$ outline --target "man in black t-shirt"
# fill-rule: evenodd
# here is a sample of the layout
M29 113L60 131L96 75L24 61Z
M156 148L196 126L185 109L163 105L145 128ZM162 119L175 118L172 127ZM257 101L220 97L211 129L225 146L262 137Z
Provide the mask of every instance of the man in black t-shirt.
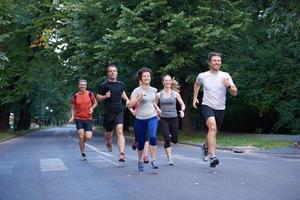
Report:
M119 160L121 162L125 162L125 138L123 132L123 112L122 99L126 101L126 105L130 104L129 103L129 99L126 94L125 89L125 85L122 81L117 81L117 67L114 65L109 65L107 69L108 76L108 80L107 80L100 84L97 96L97 100L100 102L104 101L105 109L104 119L105 135L107 149L110 153L112 150L112 137L113 129L115 128L118 140L117 142L119 147L119 153L120 151Z

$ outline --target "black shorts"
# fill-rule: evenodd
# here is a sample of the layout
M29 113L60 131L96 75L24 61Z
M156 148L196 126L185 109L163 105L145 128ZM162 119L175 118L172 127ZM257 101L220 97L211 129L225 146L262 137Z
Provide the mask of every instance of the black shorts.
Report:
M123 112L121 111L122 112L112 113L105 113L104 116L104 126L106 130L107 131L109 132L113 130L113 128L119 124L123 124Z
M201 105L201 113L203 118L206 124L207 119L210 117L214 117L216 121L217 129L218 130L220 130L223 120L225 114L225 110L216 110L206 105Z
M77 130L82 129L84 129L84 131L92 131L92 120L84 120L76 119L76 126Z

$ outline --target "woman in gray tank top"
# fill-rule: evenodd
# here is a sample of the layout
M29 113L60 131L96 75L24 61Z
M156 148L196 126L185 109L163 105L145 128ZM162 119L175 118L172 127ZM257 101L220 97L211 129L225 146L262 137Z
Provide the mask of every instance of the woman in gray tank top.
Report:
M179 93L179 86L176 80L172 79L170 75L165 75L162 79L162 83L164 87L162 91L161 91L156 94L156 98L159 102L161 112L160 117L159 125L160 129L163 133L164 139L164 146L165 150L168 160L168 164L172 166L174 163L172 158L171 149L171 142L177 143L178 137L178 117L176 107L177 100L181 104L181 109L179 112L182 119L184 116L185 105Z

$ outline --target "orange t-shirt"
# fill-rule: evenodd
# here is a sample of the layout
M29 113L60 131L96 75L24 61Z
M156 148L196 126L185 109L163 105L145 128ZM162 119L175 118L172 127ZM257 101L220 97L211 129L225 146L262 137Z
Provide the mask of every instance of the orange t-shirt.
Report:
M83 92L79 91L71 98L71 105L74 106L75 114L75 119L88 120L92 120L92 114L89 114L89 111L92 106L95 102L96 100L94 95L92 94L94 93L88 94L91 92L87 91ZM76 99L75 97L76 94Z

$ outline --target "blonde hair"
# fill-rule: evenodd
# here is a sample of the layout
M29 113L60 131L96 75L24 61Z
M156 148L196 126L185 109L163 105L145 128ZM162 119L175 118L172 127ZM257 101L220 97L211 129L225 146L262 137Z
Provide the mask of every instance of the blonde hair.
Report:
M172 82L171 83L171 89L179 93L180 93L180 86L178 82L174 77L172 79L171 75L167 74L165 75L164 75L162 79L164 80L165 77L169 76L170 77Z

